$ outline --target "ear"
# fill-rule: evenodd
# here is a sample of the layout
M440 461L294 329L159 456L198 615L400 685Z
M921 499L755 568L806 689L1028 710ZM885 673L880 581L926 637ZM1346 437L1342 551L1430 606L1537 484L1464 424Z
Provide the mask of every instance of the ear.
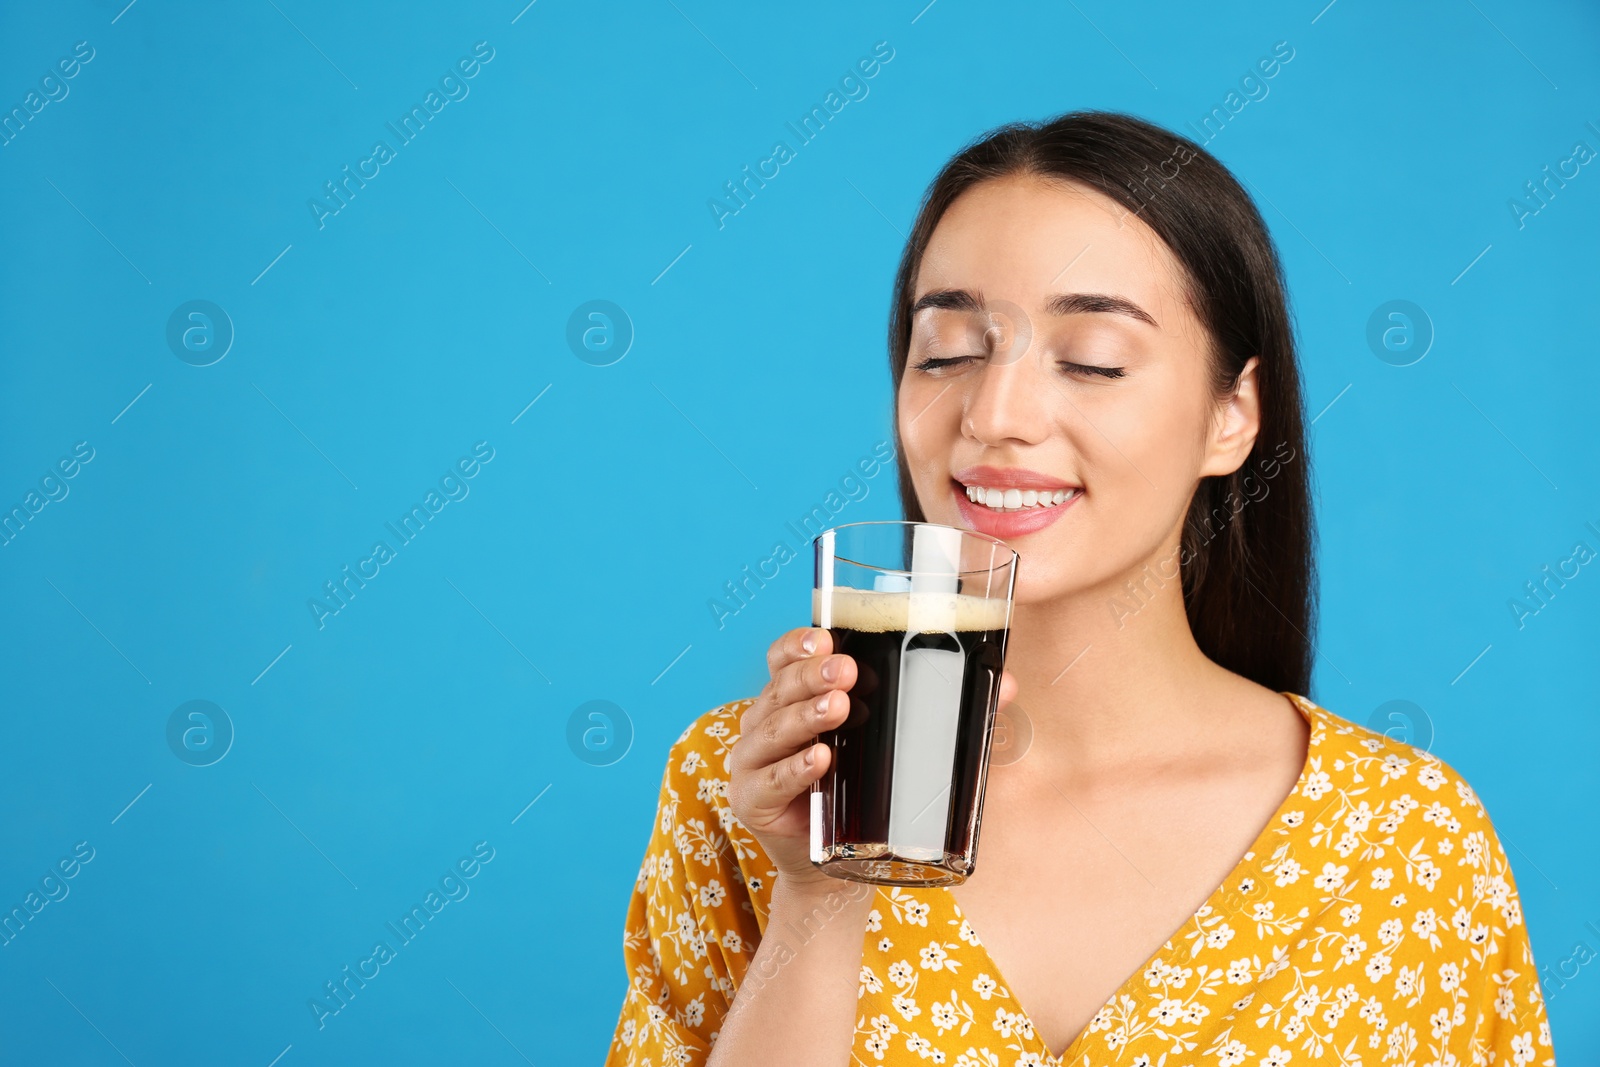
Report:
M1241 371L1232 393L1218 409L1207 445L1205 457L1199 472L1201 476L1232 474L1243 464L1254 444L1260 428L1260 399L1257 379L1258 357L1251 357Z

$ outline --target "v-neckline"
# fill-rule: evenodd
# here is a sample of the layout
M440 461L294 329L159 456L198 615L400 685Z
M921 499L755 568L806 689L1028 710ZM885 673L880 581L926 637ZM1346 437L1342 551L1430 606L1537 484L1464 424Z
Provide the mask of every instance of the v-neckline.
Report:
M1169 950L1175 939L1206 910L1216 911L1225 891L1241 869L1255 858L1274 836L1286 810L1301 792L1310 774L1314 755L1326 732L1326 726L1316 705L1303 696L1287 691L1280 691L1308 724L1306 755L1294 786L1283 798L1249 847L1196 911L1166 937L1159 947L1116 988L1097 1011L1095 1016L1124 996L1142 997L1144 989L1135 985L1156 961ZM1033 1022L1033 1017L989 952L981 932L974 927L961 909L950 886L936 887L945 898L954 915L967 923L977 942L975 946L998 983L1009 992L1022 1017L1027 1020L1037 1052L1048 1067L1065 1067L1081 1053L1094 1017L1086 1023L1059 1056L1054 1054Z

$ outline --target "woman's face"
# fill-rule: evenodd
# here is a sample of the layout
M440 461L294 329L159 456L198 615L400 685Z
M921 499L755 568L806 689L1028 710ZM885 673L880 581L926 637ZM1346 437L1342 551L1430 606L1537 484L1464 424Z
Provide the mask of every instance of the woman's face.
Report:
M1113 589L1148 563L1161 562L1168 578L1178 571L1175 554L1183 518L1200 476L1229 473L1244 461L1257 429L1253 359L1234 399L1217 402L1210 381L1207 333L1188 304L1181 266L1149 226L1110 199L1084 186L1029 175L980 182L960 196L937 223L913 288L913 326L907 365L898 392L899 431L916 493L928 521L970 529L1003 539L1022 556L1015 599L1025 603L1108 585Z

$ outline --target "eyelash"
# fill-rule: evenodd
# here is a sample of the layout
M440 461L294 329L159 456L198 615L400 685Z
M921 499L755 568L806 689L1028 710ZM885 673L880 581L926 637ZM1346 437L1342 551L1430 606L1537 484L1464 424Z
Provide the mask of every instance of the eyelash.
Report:
M1080 373L1114 380L1125 376L1124 368L1112 367L1105 367L1077 364L1067 361L1058 361L1058 365L1073 373ZM966 357L926 357L914 365L912 369L923 371L934 371L978 357L964 356Z

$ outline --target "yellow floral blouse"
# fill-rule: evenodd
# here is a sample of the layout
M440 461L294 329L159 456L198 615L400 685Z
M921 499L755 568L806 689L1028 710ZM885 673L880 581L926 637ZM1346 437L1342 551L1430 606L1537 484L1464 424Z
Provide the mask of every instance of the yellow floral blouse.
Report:
M1305 1067L1310 1064L1421 1067L1554 1065L1551 1038L1518 897L1505 853L1477 796L1452 769L1433 756L1340 719L1303 697L1286 693L1310 723L1309 752L1299 782L1233 872L1183 927L1111 997L1059 1060L1052 1056L948 889L879 887L864 931L853 1061L867 1065L947 1064L962 1067L1062 1064L1074 1067ZM703 1064L765 929L775 873L764 851L728 808L728 757L748 698L713 709L692 724L673 747L665 773L655 827L631 899L623 945L630 982L607 1061L610 1067Z

